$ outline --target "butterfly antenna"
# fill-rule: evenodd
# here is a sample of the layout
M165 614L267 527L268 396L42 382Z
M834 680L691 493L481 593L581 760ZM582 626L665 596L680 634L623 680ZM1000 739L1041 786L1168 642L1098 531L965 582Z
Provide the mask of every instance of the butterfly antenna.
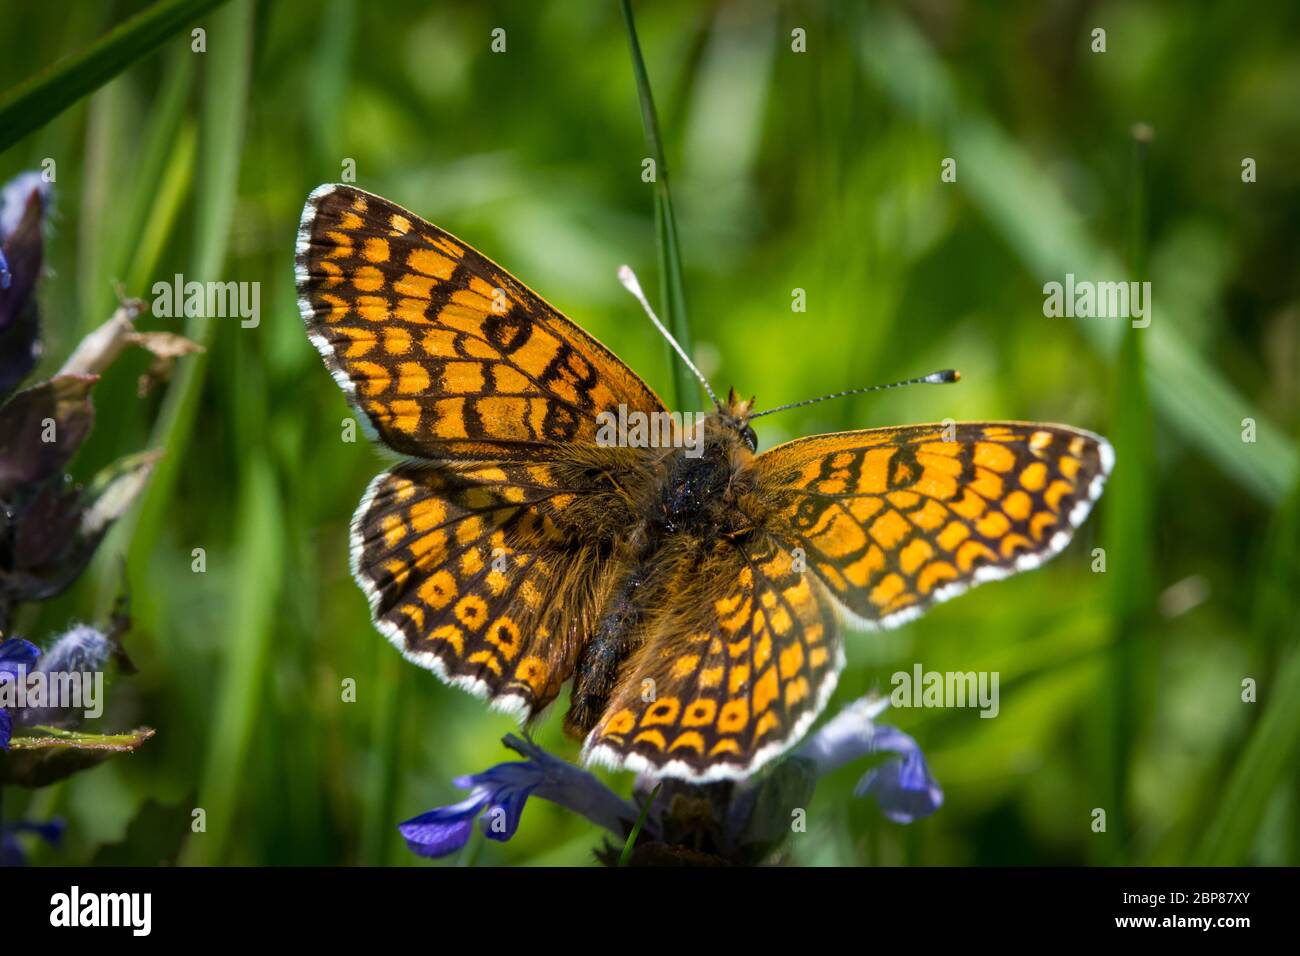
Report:
M916 384L945 384L960 381L960 373L954 369L944 369L922 376L892 383L872 386L844 391L812 399L787 404L750 415L751 419L832 399L896 388Z
M721 411L722 407L709 383L684 350L655 314L648 302L633 270L628 265L621 265L618 270L618 277L623 286L638 300L651 321L695 376L717 408Z

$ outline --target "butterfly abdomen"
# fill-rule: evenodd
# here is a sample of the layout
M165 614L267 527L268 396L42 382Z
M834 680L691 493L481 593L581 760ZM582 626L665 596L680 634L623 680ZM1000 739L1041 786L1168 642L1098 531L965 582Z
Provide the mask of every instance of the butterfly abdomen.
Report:
M733 459L733 441L709 441L698 458L679 449L659 459L652 475L640 488L641 520L619 530L625 572L611 590L598 622L577 661L566 728L573 735L584 735L598 722L616 688L626 676L627 664L642 644L652 614L660 615L693 598L689 595L673 593L669 585L696 571L707 580L707 559L721 539L742 530L735 504L736 471Z
M634 649L642 610L639 591L644 582L640 569L627 573L615 586L606 603L599 621L581 651L575 667L570 707L565 719L566 730L573 736L584 736L595 724L603 712L607 701L616 684L621 666Z

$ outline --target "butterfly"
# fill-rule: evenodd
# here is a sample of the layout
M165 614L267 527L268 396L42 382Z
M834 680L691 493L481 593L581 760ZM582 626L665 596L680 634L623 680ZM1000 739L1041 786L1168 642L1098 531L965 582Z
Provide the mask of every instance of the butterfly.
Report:
M894 627L979 583L1036 567L1064 548L1099 496L1115 456L1104 438L1069 426L1021 422L982 422L877 428L800 438L759 453L751 421L763 414L733 392L697 426L694 446L600 441L602 414L668 415L662 400L619 358L500 267L455 237L385 199L342 184L313 190L304 209L296 249L297 290L307 333L373 437L404 459L372 480L351 523L351 570L368 599L375 625L408 659L526 722L533 720L571 684L565 731L582 740L586 763L699 782L744 778L797 742L827 703L844 662L841 626Z

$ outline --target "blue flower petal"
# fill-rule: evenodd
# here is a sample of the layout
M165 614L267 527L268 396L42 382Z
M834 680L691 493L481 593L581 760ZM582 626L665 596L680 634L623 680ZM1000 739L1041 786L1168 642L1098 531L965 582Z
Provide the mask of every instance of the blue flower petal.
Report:
M0 868L7 867L19 867L27 864L27 855L23 847L14 836L5 833L0 835Z
M20 834L30 834L38 836L52 846L59 846L65 826L64 820L56 818L44 823L21 821L0 827L0 867L21 866L27 864L27 854L17 837Z
M613 792L590 773L549 754L531 742L507 734L503 741L506 746L528 759L498 764L482 772L455 778L455 785L472 792L460 804L436 808L399 826L412 851L425 856L441 856L458 850L468 839L474 818L484 811L480 824L486 837L502 842L511 839L518 829L526 801L534 795L570 810L623 838L637 816L638 809ZM646 833L658 832L657 820L646 820Z
M399 829L411 850L419 855L427 857L441 857L455 852L463 847L471 835L473 822L489 801L488 794L476 792L460 803L445 807L436 808L399 825Z
M20 821L6 825L2 828L6 833L35 835L53 847L58 847L61 842L66 826L65 821L60 818L54 818L45 822Z
M40 654L39 648L25 640L16 638L0 641L0 684L15 681L20 672L25 673L34 665ZM4 708L0 706L0 750L8 750L12 732L12 717Z
M856 796L872 795L877 801L884 816L895 822L906 824L933 814L943 804L943 792L931 774L919 746L910 736L892 727L879 726L872 740L872 751L893 751L898 755L865 774L855 789Z
M10 640L0 641L0 684L12 682L18 679L18 673L29 671L40 655L40 648L34 644L19 637L10 637ZM13 719L4 708L0 708L0 750L9 750L9 738L13 733Z
M482 788L490 790L536 786L545 773L545 769L533 761L515 761L495 765L480 773L462 776L454 779L456 785L464 789Z
M418 855L430 858L442 857L458 851L467 843L472 831L473 819L465 819L452 822L416 823L420 818L402 824L399 828L403 835L409 848Z
M20 638L11 638L0 642L0 674L7 673L17 675L20 666L26 669L31 669L41 655L38 647L30 642Z
M494 794L493 801L486 809L480 821L480 826L485 836L503 843L512 838L518 828L524 807L534 788L530 786L525 788L505 788Z

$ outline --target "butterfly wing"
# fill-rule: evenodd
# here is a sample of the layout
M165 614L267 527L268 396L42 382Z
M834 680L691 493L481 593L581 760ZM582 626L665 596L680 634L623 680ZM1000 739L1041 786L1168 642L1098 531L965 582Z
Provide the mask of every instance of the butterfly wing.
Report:
M336 380L387 446L408 456L444 460L534 460L545 458L556 442L595 442L597 413L625 405L631 410L663 412L663 404L625 363L498 266L456 238L387 200L343 184L317 187L306 203L299 231L296 262L299 304L309 335Z
M841 607L863 626L895 626L979 583L1033 568L1063 550L1100 495L1115 456L1102 437L1066 426L1010 422L960 423L947 432L941 424L846 432L795 440L760 454L754 463L760 498L772 508L769 528L787 547L800 549L808 567L824 583Z
M573 669L581 638L591 631L612 570L608 551L585 530L583 490L568 487L560 469L545 463L409 463L382 474L372 482L352 522L353 574L367 595L376 626L412 661L435 672L445 681L490 701L494 707L530 719L552 701ZM613 498L599 507L617 508Z
M300 307L309 334L335 378L383 442L393 450L424 461L399 466L372 481L352 523L352 573L367 595L376 625L407 657L499 707L530 718L553 699L572 670L580 640L588 632L602 596L609 552L590 515L615 516L621 499L606 501L588 473L554 464L564 449L587 445L582 461L596 466L629 450L596 448L597 413L617 409L662 412L663 404L619 359L494 263L445 232L378 196L343 185L318 187L307 200L299 233L296 261Z
M625 665L604 714L584 743L584 757L589 763L702 782L744 778L797 741L826 704L844 662L832 604L817 577L796 570L788 549L761 535L747 541L718 541L709 559L700 568L684 562L664 588L662 604L668 607L648 624L639 647Z
M946 440L942 425L867 430L797 440L764 453L753 461L754 492L743 504L764 514L753 535L720 543L704 568L686 564L666 591L676 609L652 619L603 716L586 741L584 752L590 762L701 782L745 777L796 742L827 703L843 661L834 611L837 607L866 625L895 626L974 584L1036 566L1063 549L1101 491L1114 457L1104 438L1063 426L1013 423L959 424Z

